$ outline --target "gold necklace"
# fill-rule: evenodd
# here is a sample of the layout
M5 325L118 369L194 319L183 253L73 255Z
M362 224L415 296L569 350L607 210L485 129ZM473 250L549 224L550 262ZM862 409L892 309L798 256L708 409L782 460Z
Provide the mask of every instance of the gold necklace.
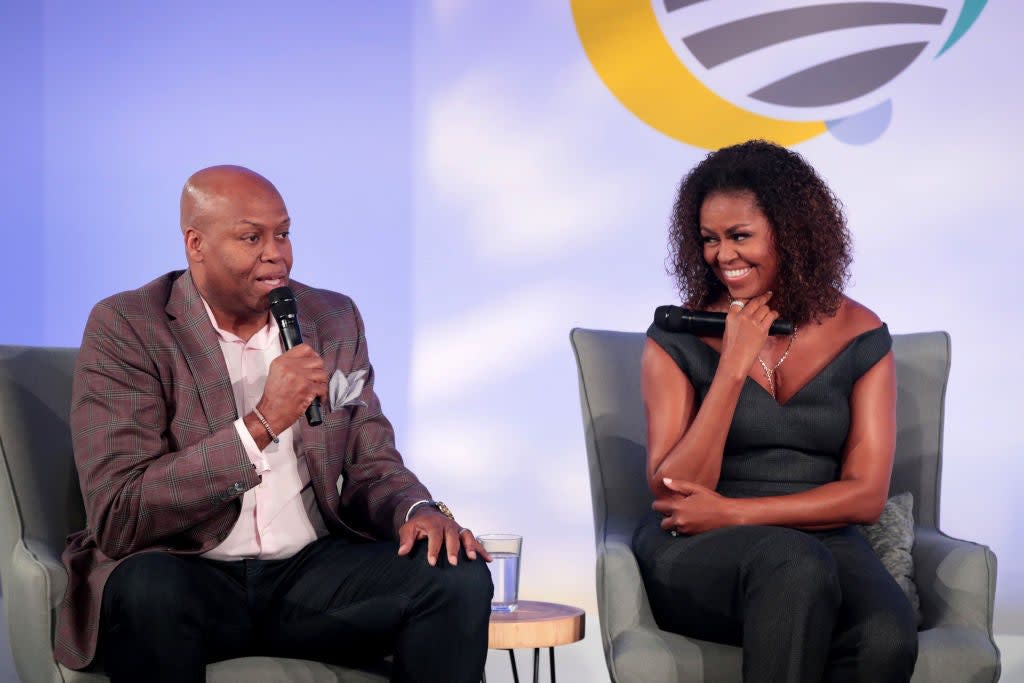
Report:
M768 382L768 390L772 398L776 399L776 393L774 377L776 372L784 362L788 356L791 350L797 334L797 329L794 325L794 330L790 337L790 339L785 351L777 363L771 368L763 361L758 353L757 359L762 367Z

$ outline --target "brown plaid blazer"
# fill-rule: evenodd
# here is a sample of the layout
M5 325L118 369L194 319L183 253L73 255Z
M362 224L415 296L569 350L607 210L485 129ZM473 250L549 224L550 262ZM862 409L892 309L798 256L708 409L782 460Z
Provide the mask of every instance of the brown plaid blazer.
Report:
M86 510L87 528L70 536L63 557L69 579L55 638L55 657L74 670L89 666L95 653L104 582L121 560L137 553L156 550L193 555L207 552L226 537L239 515L243 493L261 482L232 424L238 417L228 374L215 333L189 272L176 270L138 289L116 295L96 304L86 326L74 378L71 413L74 454ZM411 503L431 496L404 464L394 445L394 435L375 394L361 317L351 299L335 292L313 289L293 281L303 339L324 358L328 375L368 368L368 376L361 398L367 404L332 411L324 404L324 424L311 428L301 419L302 443L319 509L330 532L372 539L393 539Z

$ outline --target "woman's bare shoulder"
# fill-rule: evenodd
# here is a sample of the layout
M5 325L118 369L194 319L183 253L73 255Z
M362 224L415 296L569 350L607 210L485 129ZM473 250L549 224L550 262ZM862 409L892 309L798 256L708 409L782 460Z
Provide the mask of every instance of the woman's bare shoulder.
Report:
M852 338L882 326L882 320L874 311L849 297L845 296L835 317L835 323L842 332L842 336Z
M858 336L881 326L882 322L878 315L870 309L849 297L844 298L835 314L807 327L804 332L805 339L814 347L818 348L822 356L831 358Z

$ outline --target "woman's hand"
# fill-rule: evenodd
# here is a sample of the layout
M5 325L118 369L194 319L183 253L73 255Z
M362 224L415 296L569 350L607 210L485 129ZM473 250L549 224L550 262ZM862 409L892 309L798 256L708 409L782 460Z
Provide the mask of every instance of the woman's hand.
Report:
M746 376L765 343L772 323L781 315L766 305L773 293L769 291L751 299L743 306L730 304L726 319L726 324L721 347L721 364L740 378Z
M663 482L668 492L657 497L651 508L664 516L660 526L666 530L692 535L737 524L736 501L723 496L712 490L696 483L665 478Z

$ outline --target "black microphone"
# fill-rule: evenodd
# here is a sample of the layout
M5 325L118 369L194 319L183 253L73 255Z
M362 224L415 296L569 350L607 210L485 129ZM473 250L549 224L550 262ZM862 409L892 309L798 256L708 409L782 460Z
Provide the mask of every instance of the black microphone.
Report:
M284 346L286 351L302 343L302 340L297 318L297 306L292 292L289 287L284 286L273 289L269 294L270 310L279 327ZM318 395L307 408L305 413L309 426L316 426L322 423L322 415L320 399Z
M726 313L698 311L691 310L672 305L663 305L656 308L654 316L654 324L661 329L668 332L683 332L699 336L720 337L724 335L726 317ZM791 335L794 331L794 326L792 322L779 319L773 322L769 330L769 335Z

